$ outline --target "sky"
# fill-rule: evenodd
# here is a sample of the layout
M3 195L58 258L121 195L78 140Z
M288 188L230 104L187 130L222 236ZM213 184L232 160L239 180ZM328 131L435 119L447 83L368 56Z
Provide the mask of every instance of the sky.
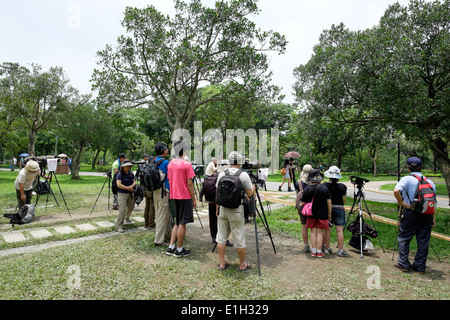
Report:
M98 68L96 53L104 49L107 44L115 45L117 37L125 33L121 23L126 5L141 8L152 5L161 12L173 16L173 0L21 0L19 1L2 1L0 8L0 62L15 62L25 66L35 63L41 65L44 70L54 66L62 67L71 81L72 85L82 93L91 93L91 85L90 81L94 68ZM403 6L407 6L410 0L259 0L258 5L261 13L251 18L261 30L272 30L285 35L288 41L286 53L282 55L274 54L270 56L270 70L274 73L272 83L282 88L285 103L292 103L296 100L292 94L294 82L293 69L308 62L323 30L330 29L332 25L343 23L351 30L361 30L375 26L389 5L399 2ZM215 0L202 0L204 5L213 7Z

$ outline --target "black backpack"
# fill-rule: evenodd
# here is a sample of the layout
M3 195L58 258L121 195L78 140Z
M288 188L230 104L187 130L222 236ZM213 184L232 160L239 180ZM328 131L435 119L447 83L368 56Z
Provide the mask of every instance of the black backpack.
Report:
M51 189L49 184L47 180L39 180L37 185L37 189L36 191L38 195L42 195L51 193Z
M243 188L242 183L239 177L243 170L238 170L235 174L231 174L229 170L225 170L225 176L221 177L218 184L217 189L216 200L216 204L220 205L226 208L238 208L242 204L243 196Z
M218 175L216 173L213 175L205 178L203 182L202 188L200 194L200 200L204 194L206 201L211 202L215 202L216 192L217 192L216 188L216 184Z
M154 191L164 186L164 179L161 179L160 171L158 167L162 162L167 160L163 158L155 162L156 157L152 157L143 167L140 176L141 185L143 186L146 191Z

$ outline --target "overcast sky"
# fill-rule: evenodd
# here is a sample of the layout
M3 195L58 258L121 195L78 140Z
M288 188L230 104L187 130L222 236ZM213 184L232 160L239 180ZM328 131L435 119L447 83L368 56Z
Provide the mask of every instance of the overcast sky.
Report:
M174 12L172 0L21 0L17 1L2 1L0 8L0 62L17 62L24 66L34 63L40 64L46 70L52 66L63 67L71 82L82 93L91 93L90 79L97 60L96 53L104 48L106 44L115 44L118 36L123 34L124 30L120 24L126 6L145 7L152 4L161 12L172 15ZM322 31L342 22L351 30L359 30L375 26L388 6L396 2L404 6L408 4L407 0L260 0L258 6L262 13L252 18L262 30L274 30L286 36L289 43L285 55L272 55L270 67L274 74L272 83L283 88L286 103L294 102L292 86L295 81L293 77L293 69L298 65L307 63ZM214 0L202 0L205 5L212 7Z

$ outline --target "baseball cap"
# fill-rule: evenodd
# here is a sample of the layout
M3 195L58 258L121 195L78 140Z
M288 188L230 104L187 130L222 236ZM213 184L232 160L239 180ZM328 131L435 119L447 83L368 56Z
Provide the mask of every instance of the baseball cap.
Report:
M406 165L422 165L422 163L421 159L420 159L416 157L411 157L409 158L408 158L406 163L408 164Z

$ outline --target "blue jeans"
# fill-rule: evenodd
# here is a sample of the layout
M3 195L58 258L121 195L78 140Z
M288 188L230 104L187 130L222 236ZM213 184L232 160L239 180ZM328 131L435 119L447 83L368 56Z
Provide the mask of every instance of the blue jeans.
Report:
M413 212L409 209L405 209L400 223L398 239L399 255L398 260L398 264L405 269L409 270L413 266L418 271L425 271L428 252L428 247L431 235L431 231L433 222L433 216ZM417 246L417 250L413 264L411 264L408 258L409 252L409 246L411 241L414 236L416 236Z

